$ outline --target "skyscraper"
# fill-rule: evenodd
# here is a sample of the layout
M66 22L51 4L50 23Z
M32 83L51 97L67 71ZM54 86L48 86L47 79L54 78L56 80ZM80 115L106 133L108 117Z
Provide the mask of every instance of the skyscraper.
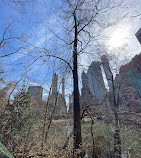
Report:
M28 91L31 98L31 103L38 104L40 105L42 101L43 89L41 86L29 86Z
M56 95L58 91L58 76L55 72L53 75L52 86L52 94L55 94Z
M111 92L113 89L113 77L109 64L109 60L108 60L106 55L103 55L101 58L103 68L106 76L109 88L109 92Z
M106 90L102 74L101 67L101 63L97 61L93 61L89 67L87 72L88 78L88 80L89 88L94 97L94 99L98 101L102 101L104 98L107 92L107 90Z
M65 80L63 76L62 81L62 96L64 99L65 95Z
M90 93L88 81L88 77L86 73L83 71L81 76L82 80L82 87L81 92L82 96L85 96Z

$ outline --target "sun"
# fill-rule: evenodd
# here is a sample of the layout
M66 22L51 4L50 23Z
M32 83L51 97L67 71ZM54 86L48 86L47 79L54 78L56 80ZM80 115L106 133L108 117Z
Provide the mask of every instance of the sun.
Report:
M125 45L128 41L129 32L128 29L126 29L121 27L117 29L110 35L110 37L108 41L108 46L110 49L114 49L119 48Z

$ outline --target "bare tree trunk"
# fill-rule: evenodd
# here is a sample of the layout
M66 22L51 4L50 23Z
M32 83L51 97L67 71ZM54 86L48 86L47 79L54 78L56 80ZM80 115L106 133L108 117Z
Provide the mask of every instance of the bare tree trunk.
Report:
M74 101L73 105L74 113L73 118L74 116L74 149L78 149L80 146L82 142L81 135L81 124L80 109L79 95L78 82L78 74L77 69L78 71L77 64L77 33L78 35L77 28L77 21L75 12L74 11L74 16L73 14L75 25L75 37L74 41L73 56L73 78L74 94Z
M121 158L122 157L121 148L121 144L120 133L119 120L117 111L118 105L117 101L116 100L115 88L113 76L112 74L112 82L113 86L113 90L112 94L113 92L113 97L114 111L115 122L115 126L114 141L114 158Z
M111 106L112 107L113 107L114 116L115 120L115 124L114 139L114 158L120 158L122 157L121 148L121 144L120 133L119 120L117 111L118 107L119 102L118 104L116 97L116 92L114 91L116 91L115 87L114 80L112 72L111 73L112 89L110 92L109 99Z
M113 106L115 121L115 126L114 141L114 158L120 158L122 157L121 150L121 144L120 135L119 120L118 116L117 109L119 105L118 97L116 100L116 92L115 85L114 81L113 74L111 71L109 64L109 62L106 56L102 56L101 58L103 67L105 72L106 77L108 82L109 88L109 99L111 106L112 108Z
M115 126L114 141L114 158L121 158L122 157L121 148L120 132L119 124L119 120L118 115L116 109L114 109L115 121Z
M45 137L45 131L47 119L48 106L49 102L49 98L50 97L48 97L46 105L45 113L44 118L43 129L42 134L42 138L41 149L42 151L44 147ZM47 96L50 96L51 91L52 87L52 84L50 88L49 95Z
M47 142L47 141L49 130L50 129L53 117L53 115L55 112L58 100L58 91L57 94L55 96L55 104L51 114L49 122L46 133L45 134L45 142Z

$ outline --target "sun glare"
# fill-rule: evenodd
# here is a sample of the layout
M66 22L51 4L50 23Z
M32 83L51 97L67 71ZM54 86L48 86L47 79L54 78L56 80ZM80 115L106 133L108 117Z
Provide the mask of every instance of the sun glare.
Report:
M127 43L128 39L127 36L128 38L129 31L122 28L118 28L120 29L115 30L111 35L108 41L108 47L111 49L115 48L119 48L123 46Z

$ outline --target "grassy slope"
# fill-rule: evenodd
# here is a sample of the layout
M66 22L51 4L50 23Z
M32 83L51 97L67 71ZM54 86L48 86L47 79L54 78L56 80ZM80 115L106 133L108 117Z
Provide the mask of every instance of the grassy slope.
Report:
M122 149L127 156L127 149L128 149L130 156L130 158L140 158L141 152L141 129L139 126L127 125L121 125L121 135ZM98 122L96 122L93 127L93 131L95 139L95 145L102 149L102 150L106 152L109 148L112 149L113 147L113 140L114 126L111 124L107 125L104 123L100 121ZM83 140L86 144L90 144L92 141L90 132L90 128L91 124L89 123L82 123L82 126Z

